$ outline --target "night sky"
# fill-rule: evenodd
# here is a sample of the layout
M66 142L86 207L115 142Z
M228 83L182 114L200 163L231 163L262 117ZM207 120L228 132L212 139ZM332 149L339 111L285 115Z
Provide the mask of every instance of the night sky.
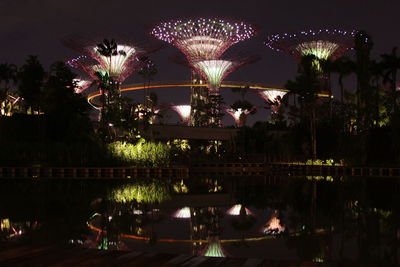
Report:
M255 24L260 28L258 36L235 45L239 48L261 56L262 60L250 66L246 66L229 76L226 80L251 81L280 85L293 78L296 72L296 64L292 58L269 49L262 44L262 40L269 34L309 29L329 28L366 30L372 37L375 44L373 51L374 58L378 58L381 53L389 53L394 46L400 46L399 22L400 0L345 0L261 1L223 1L219 0L183 1L83 0L0 0L0 32L1 36L0 49L0 61L22 65L28 55L37 55L46 68L54 61L65 59L79 54L61 45L60 41L63 37L73 34L97 34L101 37L115 38L122 37L134 40L149 38L144 31L160 21L173 18L204 17L218 17L232 19L240 19ZM170 45L151 56L159 68L155 80L185 80L189 78L189 70L172 62L168 58L178 54L178 50ZM163 89L156 91L163 102L185 103L189 101L189 90L181 89ZM235 100L229 89L223 94L227 103L231 104ZM247 99L257 105L262 105L263 101L258 97L249 95ZM251 121L267 116L267 111L262 110ZM135 75L126 82L140 82L141 78ZM226 122L234 122L227 115ZM138 100L143 98L136 94Z

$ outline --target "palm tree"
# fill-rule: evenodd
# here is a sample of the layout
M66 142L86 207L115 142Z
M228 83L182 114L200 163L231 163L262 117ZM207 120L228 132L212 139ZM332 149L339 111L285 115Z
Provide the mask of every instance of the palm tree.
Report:
M369 103L373 101L374 96L370 85L370 81L371 77L370 68L371 61L370 60L370 53L372 49L373 45L372 39L366 32L360 31L355 38L355 47L354 47L356 56L355 71L357 78L357 88L356 92L357 104L357 129L361 130L369 128L372 124L371 113L369 109Z
M138 71L138 74L142 76L144 80L145 93L144 104L147 108L149 101L150 103L151 99L149 99L148 87L153 79L153 75L154 77L156 75L158 71L153 61L149 59L150 58L146 56L139 59L143 63L143 67Z
M18 81L19 83L18 88L20 96L22 97L27 105L31 110L32 114L36 112L36 113L40 114L40 96L42 92L43 83L46 73L43 67L36 56L29 56L26 62L20 69L18 75Z
M398 48L396 47L395 46L390 54L385 54L381 55L382 61L382 65L386 71L385 70L384 78L385 76L384 82L389 82L391 86L392 99L391 108L391 112L397 111L397 95L396 91L397 79L397 70L400 69L400 57L397 53Z
M321 85L319 77L320 73L314 67L315 61L318 59L312 55L308 55L303 57L301 62L299 66L299 75L295 79L295 81L288 81L285 86L291 93L298 95L301 106L302 111L307 115L310 127L311 146L312 156L314 160L317 158L316 125L316 110L317 98L318 94L321 90Z

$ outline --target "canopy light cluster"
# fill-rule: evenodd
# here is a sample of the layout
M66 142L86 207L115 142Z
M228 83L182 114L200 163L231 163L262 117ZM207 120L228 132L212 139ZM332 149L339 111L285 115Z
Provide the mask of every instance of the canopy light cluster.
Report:
M209 237L208 242L208 244L205 250L203 255L209 257L225 257L227 256L223 249L220 241L218 237Z
M229 215L236 216L240 215L240 212L242 208L242 205L240 204L236 204L226 211L227 214ZM246 214L247 215L251 215L253 214L248 208L244 207Z
M184 207L178 210L172 215L174 218L185 219L191 218L190 209L189 207Z
M94 72L90 66L99 65L94 68L106 73L116 81L118 82L122 82L142 65L141 64L138 58L152 51L156 50L156 48L151 48L145 49L125 41L121 43L107 40L92 39L74 36L67 40L63 40L64 45L84 54L68 61L67 64L76 67L80 67L92 77ZM106 44L105 49L100 48L101 46ZM88 61L89 57L93 62ZM107 51L103 54L102 50Z
M274 89L273 90L269 90L257 91L257 94L261 97L266 101L270 103L275 103L279 104L284 96L287 94L287 91L283 91Z
M350 49L354 47L354 40L359 31L355 30L348 31L333 29L335 30L323 29L316 30L302 31L295 33L289 33L277 34L269 36L265 42L265 45L274 50L283 52L294 57L298 60L301 60L302 56L309 55L313 55L319 59L328 59L335 60L340 57Z
M161 40L165 41L174 45L184 53L189 60L193 60L194 58L207 59L217 59L231 46L239 41L247 39L255 35L255 30L252 25L242 22L235 22L225 21L221 19L213 19L199 18L201 19L184 21L180 20L174 20L162 23L151 30L151 35Z
M171 108L178 113L181 118L184 122L188 122L188 121L190 117L191 110L191 106L189 105L172 105Z
M264 234L268 235L272 235L279 234L285 231L285 227L281 225L280 220L277 215L277 213L273 213L272 216L268 222L263 226L262 231Z
M73 80L75 87L74 89L75 93L79 94L83 92L91 86L92 82L89 80L84 79L80 78L78 78Z
M237 110L232 108L228 108L230 109L226 109L226 112L231 115L234 119L237 125L241 126L241 121L243 116L246 116L252 112L252 110L238 108Z
M194 61L192 63L192 68L202 75L202 76L207 82L209 86L209 93L212 95L219 94L219 89L222 81L231 73L246 64L251 63L259 59L256 57L249 57L245 58L234 60L219 59Z

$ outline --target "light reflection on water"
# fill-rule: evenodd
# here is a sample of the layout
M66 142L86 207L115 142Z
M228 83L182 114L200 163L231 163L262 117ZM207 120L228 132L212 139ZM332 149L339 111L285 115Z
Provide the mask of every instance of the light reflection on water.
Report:
M195 179L171 181L144 180L131 182L117 181L62 181L46 180L17 182L8 180L8 187L0 187L1 202L10 205L0 205L1 240L15 238L9 225L27 221L38 222L35 227L26 227L20 230L30 240L52 237L54 242L96 248L129 250L201 255L296 260L328 261L349 259L376 262L382 261L393 262L398 252L392 242L400 238L399 207L399 181L392 179L366 178L340 178L318 179L286 177L272 177L250 178L240 177L233 179ZM114 198L116 191L119 198Z

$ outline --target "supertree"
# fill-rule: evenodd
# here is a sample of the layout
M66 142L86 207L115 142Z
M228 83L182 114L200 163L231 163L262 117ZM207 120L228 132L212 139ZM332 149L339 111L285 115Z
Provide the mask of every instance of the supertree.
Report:
M253 110L241 109L242 108L234 109L232 108L228 108L224 110L233 117L237 126L239 127L243 127L245 124L247 115L251 113L252 111Z
M219 59L222 54L230 47L240 41L250 38L257 33L253 25L242 22L238 22L219 19L203 18L191 19L185 21L181 20L173 20L161 23L152 29L150 34L159 39L165 41L174 45L185 55L188 62L204 60L214 60ZM191 123L196 126L203 126L209 124L204 118L207 114L205 106L209 104L208 91L205 86L196 86L191 88ZM195 84L203 84L202 75L192 69L192 82Z
M184 207L180 209L179 209L175 212L173 213L172 217L182 219L187 219L191 218L191 214L190 209L189 207Z
M236 204L226 211L227 214L229 215L236 216L240 215L240 212L242 208L242 206L245 210L246 215L253 215L253 214L248 208L244 207L240 204Z
M207 59L217 59L230 47L238 42L249 38L255 35L256 32L253 26L244 22L225 21L221 19L200 18L196 20L190 20L185 21L179 20L173 20L161 23L152 29L150 34L159 39L165 41L174 45L184 53L189 61L191 61L195 58L206 60Z
M204 256L211 257L227 257L227 253L225 252L219 239L218 236L212 236L208 238L208 244L203 253Z
M281 90L273 89L271 90L257 90L256 93L261 97L270 105L271 111L273 114L278 112L279 107L284 96L288 93L286 90Z
M86 90L91 86L93 82L87 79L86 79L79 77L73 80L73 81L75 85L74 89L75 93L80 94L84 92Z
M207 81L209 92L209 100L211 108L210 116L211 125L220 126L221 124L220 118L221 116L220 108L222 103L222 100L219 93L220 89L221 82L231 73L244 65L249 64L258 60L258 57L245 57L237 59L229 60L231 59L223 59L201 60L190 62L190 66L203 76L202 77Z
M155 45L144 45L146 44L137 45L131 42L121 41L123 42L118 43L113 39L110 40L106 39L102 40L97 38L90 38L78 36L74 36L62 41L64 45L83 54L78 60L83 57L83 58L88 57L93 59L100 65L103 70L107 72L110 78L117 82L123 82L135 69L136 64L130 64L135 61L136 61L141 57L157 49Z
M353 48L355 44L354 39L358 31L354 30L349 31L333 29L334 30L325 29L302 31L294 33L285 33L268 36L265 45L274 50L283 52L288 55L293 57L299 62L304 55L312 55L321 60L329 60L334 61L346 53L349 49Z
M177 112L180 116L182 120L185 124L188 124L190 120L190 116L191 106L189 105L171 105L171 109L172 109Z

